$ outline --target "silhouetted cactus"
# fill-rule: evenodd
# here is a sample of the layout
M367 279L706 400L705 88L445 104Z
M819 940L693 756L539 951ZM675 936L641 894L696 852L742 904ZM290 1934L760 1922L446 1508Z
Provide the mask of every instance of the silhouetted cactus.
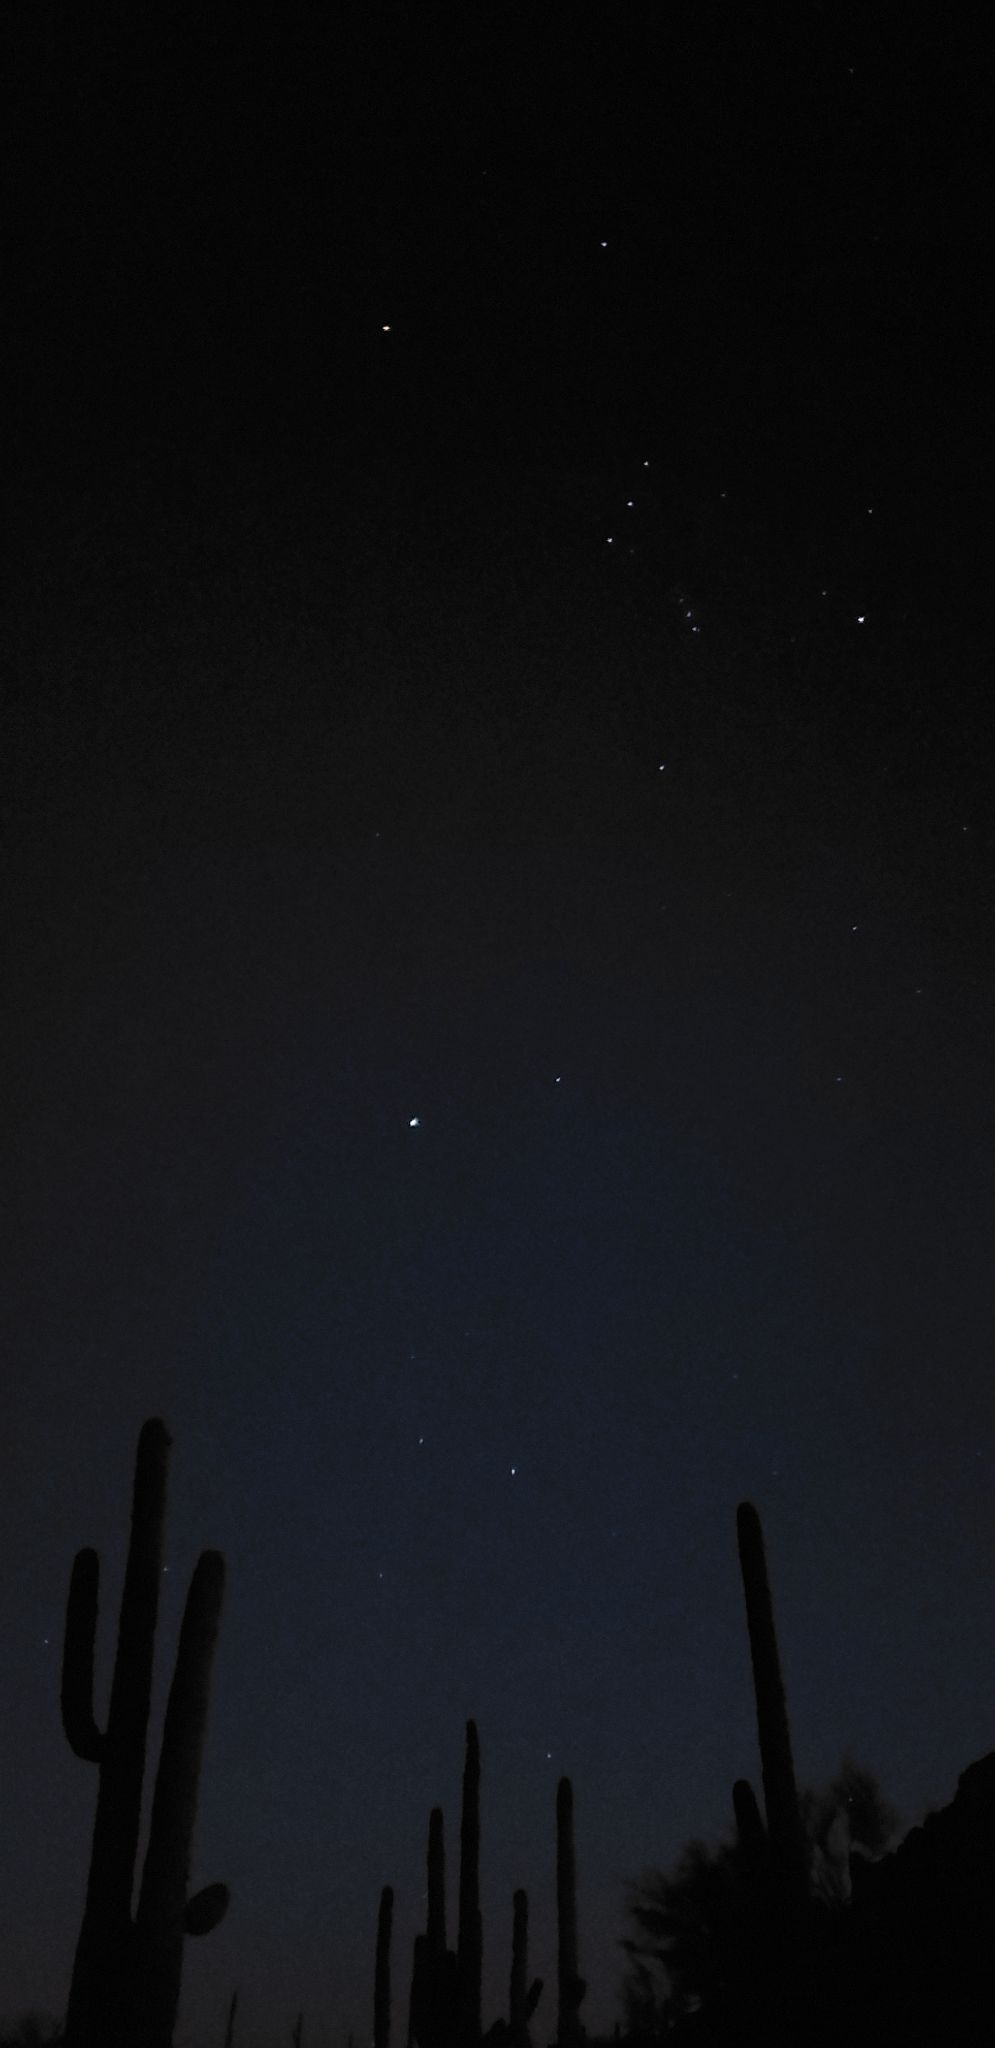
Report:
M454 2048L457 2010L457 1956L446 1948L444 1823L442 1809L434 1808L430 1815L427 1860L428 1901L427 1930L415 1939L408 2023L408 2041L422 2048Z
M458 1937L456 1954L446 1950L444 1837L442 1809L434 1808L430 1818L428 1848L428 1912L426 1933L416 1937L409 2014L409 2041L417 2041L419 2048L477 2048L481 2038L482 1930L479 1896L479 1813L480 1753L476 1724L468 1720L462 1794Z
M427 1859L427 1941L432 1955L443 1955L446 1950L445 1857L444 1842L444 1818L442 1809L436 1806L430 1814Z
M753 1673L772 1880L785 1900L798 1907L808 1896L807 1860L796 1785L784 1688L779 1657L760 1518L752 1503L742 1502L737 1511L738 1546L744 1588Z
M462 1794L461 1841L457 1959L458 2002L457 2033L459 2048L477 2048L481 2035L482 1972L482 1925L479 1884L480 1810L480 1754L477 1728L474 1720L468 1720Z
M509 1994L509 2033L511 2048L530 2048L529 2023L537 2007L543 1988L543 1979L536 1978L530 1986L528 1982L528 1903L526 1891L519 1889L514 1892L513 1907L512 1958Z
M558 1932L558 2013L557 2040L558 2048L576 2048L582 2037L580 2006L586 1991L586 1984L579 1974L578 1965L573 1793L570 1778L564 1777L559 1781L556 1804L557 1842L556 1877Z
M216 1884L188 1898L189 1864L206 1725L210 1675L223 1597L224 1561L216 1551L200 1555L188 1594L167 1707L140 1894L132 1917L162 1557L170 1437L162 1420L148 1420L141 1430L136 1461L130 1537L106 1732L100 1733L93 1712L93 1676L100 1568L95 1551L82 1549L74 1561L67 1608L61 1694L63 1726L75 1754L99 1766L98 1796L84 1914L76 1951L66 2022L67 2048L170 2048L180 1993L184 1936L205 1934L218 1924L228 1905L228 1888Z
M374 2048L389 2048L391 2012L390 1950L394 1896L392 1888L385 1885L381 1894L378 1916L375 1962L374 2001Z

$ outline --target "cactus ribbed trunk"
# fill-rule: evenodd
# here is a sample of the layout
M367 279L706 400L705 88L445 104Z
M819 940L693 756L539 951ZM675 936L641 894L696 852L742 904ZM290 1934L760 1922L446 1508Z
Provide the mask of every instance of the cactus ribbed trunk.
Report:
M776 1635L760 1515L750 1502L743 1502L737 1510L737 1535L747 1614L772 1878L786 1903L801 1905L807 1894L806 1857L794 1769L785 1694Z
M375 1962L374 2003L374 2048L389 2048L391 2017L390 1951L394 1895L391 1886L384 1886L381 1895L378 1916Z
M480 1756L478 1734L474 1720L466 1723L466 1748L463 1781L457 1960L457 2048L477 2048L481 2038L482 1975L482 1927L479 1886L480 1805Z
M580 2007L586 1987L579 1974L578 1961L573 1789L570 1779L564 1776L558 1784L556 1807L557 1838L556 1883L558 1930L558 2005L557 2048L576 2048L582 2038Z

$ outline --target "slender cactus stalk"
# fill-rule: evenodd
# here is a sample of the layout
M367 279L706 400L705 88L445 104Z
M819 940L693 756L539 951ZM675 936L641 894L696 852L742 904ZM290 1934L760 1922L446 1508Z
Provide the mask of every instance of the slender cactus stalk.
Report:
M463 1784L457 1961L458 2006L457 2037L459 2048L478 2048L481 2036L482 1979L482 1927L479 1884L480 1806L480 1754L477 1727L472 1719L466 1723L466 1748Z
M445 1857L444 1834L444 1818L442 1808L435 1807L430 1814L427 1860L428 1905L426 1930L429 1949L433 1955L444 1955L446 1948Z
M752 1504L744 1501L737 1510L738 1545L747 1611L772 1878L785 1900L800 1905L807 1895L807 1869L788 1719L760 1517Z
M578 1963L573 1789L569 1777L562 1777L558 1785L556 1808L557 1836L558 1993L558 2015L557 2038L558 2048L576 2048L582 2037L580 2006L586 1991L586 1984L579 1974Z
M390 1952L394 1895L391 1886L385 1886L381 1892L376 1939L374 1997L374 2048L390 2048L391 2001Z
M454 2048L458 2011L458 1963L456 1955L446 1949L446 1927L444 1822L442 1809L436 1807L430 1813L427 1859L428 1910L426 1931L415 1938L408 2016L408 2048L417 2041L418 2048Z
M529 2048L529 2023L539 2002L543 1986L541 1979L536 1978L530 1986L528 1980L528 1901L526 1891L519 1889L513 1894L513 1916L512 1959L509 1992L509 2028L511 2048Z

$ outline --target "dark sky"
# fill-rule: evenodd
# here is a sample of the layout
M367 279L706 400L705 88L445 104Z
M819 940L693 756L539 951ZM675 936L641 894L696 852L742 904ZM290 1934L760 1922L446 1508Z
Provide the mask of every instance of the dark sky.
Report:
M443 1803L455 1847L465 1717L481 1728L487 2021L504 2009L513 1887L530 1890L542 2040L555 2028L554 1794L561 1772L574 1779L588 2026L615 2020L624 1881L730 1826L732 1779L759 1773L734 1528L740 1498L764 1516L801 1781L826 1783L845 1752L875 1773L909 1826L995 1741L993 1230L990 416L980 279L989 267L979 55L912 8L900 33L818 6L770 37L709 7L525 12L473 7L451 41L429 9L282 7L264 34L221 8L80 13L42 4L5 23L11 246L4 450L4 1400L0 2014L65 2007L97 1787L58 1723L60 1635L72 1553L92 1542L106 1565L100 1651L106 1688L140 1421L162 1413L175 1437L157 1693L163 1701L185 1585L200 1547L221 1546L229 1566L194 1873L232 1885L228 1921L187 1955L180 2043L217 2042L237 1983L241 2048L267 2048L303 2009L311 2048L367 2038L379 1887L395 1885L397 2039L421 1902L428 1808Z

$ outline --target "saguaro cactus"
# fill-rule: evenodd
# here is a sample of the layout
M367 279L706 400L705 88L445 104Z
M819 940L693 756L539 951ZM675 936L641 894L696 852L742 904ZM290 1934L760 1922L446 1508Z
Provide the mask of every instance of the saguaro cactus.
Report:
M101 1734L93 1714L93 1675L100 1565L94 1550L80 1550L74 1562L67 1607L61 1697L64 1731L76 1755L99 1766L98 1796L86 1898L70 1989L65 2037L68 2048L170 2048L180 1991L184 1934L205 1934L218 1924L228 1905L227 1887L213 1884L190 1899L187 1891L210 1683L224 1584L224 1562L218 1552L204 1552L196 1565L183 1617L152 1805L150 1832L137 1908L132 1915L162 1558L170 1438L162 1420L151 1419L141 1429L136 1462L130 1538L106 1731Z
M469 1719L466 1725L466 1745L463 1781L457 1960L458 2005L457 2034L460 2048L477 2048L481 2035L482 1969L482 1926L479 1883L480 1807L480 1752L476 1723Z
M427 1939L430 1952L434 1955L444 1955L446 1951L445 1852L444 1837L444 1816L441 1808L437 1807L430 1812L427 1858Z
M773 1615L762 1528L756 1507L745 1501L737 1509L738 1546L744 1589L753 1673L772 1879L786 1900L801 1905L807 1894L806 1856L798 1800L785 1695ZM743 1818L755 1844L757 1831L744 1806Z
M543 1987L543 1980L537 1977L530 1986L528 1982L528 1901L525 1889L517 1889L513 1896L512 1958L509 1997L509 2030L510 2048L529 2048L529 2023L537 2007Z
M391 2011L390 1950L394 1896L392 1888L386 1885L381 1893L378 1917L375 1960L374 2003L374 2048L389 2048Z
M427 1859L428 1907L426 1932L416 1935L409 2007L408 2042L418 2042L418 2048L454 2048L457 2007L457 1956L446 1948L444 1819L442 1809L437 1807L430 1814Z
M430 1816L428 1850L428 1915L426 1932L416 1937L409 2014L409 2040L416 2040L421 2048L478 2048L481 2036L482 1928L479 1894L479 1817L480 1753L476 1724L471 1720L466 1723L466 1745L462 1797L458 1932L456 1954L446 1950L443 1815L437 1807Z
M557 2040L558 2048L576 2048L582 2037L580 2008L587 1986L578 1971L576 1884L573 1793L570 1778L564 1777L559 1781L556 1804L557 1842L556 1879L558 1929L558 2013Z

